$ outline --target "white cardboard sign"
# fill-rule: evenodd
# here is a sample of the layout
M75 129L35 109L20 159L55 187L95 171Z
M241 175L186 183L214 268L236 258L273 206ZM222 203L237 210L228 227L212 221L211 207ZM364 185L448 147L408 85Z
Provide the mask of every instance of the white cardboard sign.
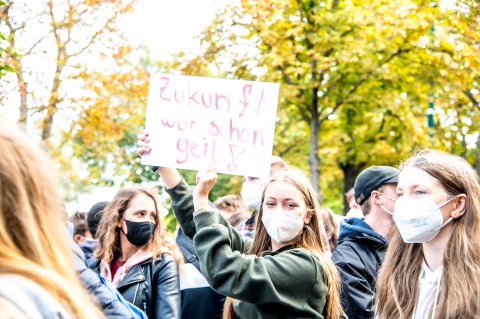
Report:
M207 163L213 163L217 172L236 175L263 177L268 177L272 151L279 89L279 84L273 83L188 76L155 73L151 75L150 79L145 128L149 132L151 151L142 157L142 164L198 170Z

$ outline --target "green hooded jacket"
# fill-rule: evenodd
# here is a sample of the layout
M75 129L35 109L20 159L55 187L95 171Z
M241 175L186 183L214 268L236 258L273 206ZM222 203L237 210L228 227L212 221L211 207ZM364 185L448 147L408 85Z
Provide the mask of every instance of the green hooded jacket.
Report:
M193 239L203 273L212 288L219 293L235 299L233 306L236 313L241 319L294 318L324 318L322 314L326 303L327 292L321 262L312 252L299 248L284 247L274 252L264 252L261 256L249 255L245 254L252 242L251 238L243 237L224 219L216 209L198 214L193 218L194 208L192 194L193 189L183 180L177 186L166 190L172 200L172 207L183 231L188 236Z

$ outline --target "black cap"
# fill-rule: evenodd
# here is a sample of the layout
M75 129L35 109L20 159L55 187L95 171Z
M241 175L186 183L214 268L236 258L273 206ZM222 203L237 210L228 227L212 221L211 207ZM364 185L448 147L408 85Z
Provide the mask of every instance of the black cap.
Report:
M388 166L372 166L362 171L358 176L355 182L354 187L354 192L355 200L360 206L370 197L372 191L376 190L385 184L398 182L398 176L399 172L396 168Z
M92 206L88 213L87 218L87 222L89 230L93 238L96 238L96 234L98 227L99 224L105 208L109 203L108 201L104 201L96 203Z

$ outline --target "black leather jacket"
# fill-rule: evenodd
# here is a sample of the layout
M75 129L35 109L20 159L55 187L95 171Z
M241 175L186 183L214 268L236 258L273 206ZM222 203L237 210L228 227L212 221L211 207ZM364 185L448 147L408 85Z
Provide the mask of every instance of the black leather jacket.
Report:
M180 290L178 265L175 259L169 254L162 254L153 265L152 258L146 260L132 267L125 276L116 288L126 300L132 303L144 311L147 315L149 319L178 319L181 317L180 310ZM89 262L89 267L98 273L100 269L100 262L96 259L92 258Z

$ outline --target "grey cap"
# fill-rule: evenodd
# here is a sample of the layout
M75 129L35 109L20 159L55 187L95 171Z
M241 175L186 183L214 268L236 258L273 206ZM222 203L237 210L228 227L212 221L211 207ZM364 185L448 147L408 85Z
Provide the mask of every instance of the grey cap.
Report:
M355 201L361 206L370 196L372 191L376 190L385 184L392 183L398 183L398 178L399 170L393 167L389 166L372 166L362 171L358 176L355 182L354 187L354 193Z

